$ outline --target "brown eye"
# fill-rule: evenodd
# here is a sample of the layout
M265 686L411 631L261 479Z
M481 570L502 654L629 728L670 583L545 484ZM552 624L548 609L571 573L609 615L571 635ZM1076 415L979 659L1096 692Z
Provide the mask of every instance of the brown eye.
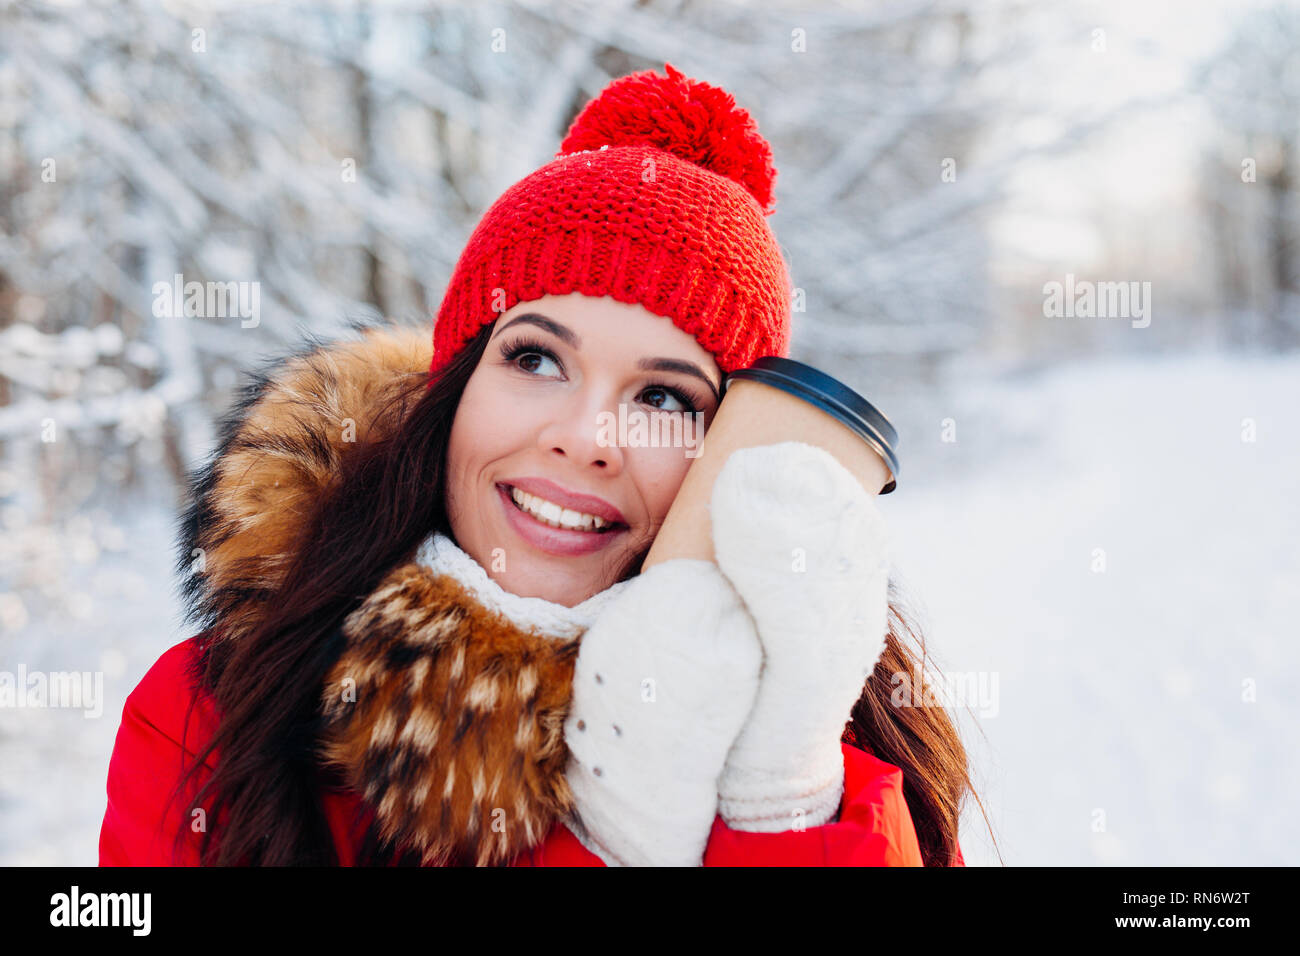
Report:
M552 362L562 372L558 360L552 352L544 346L537 342L528 340L502 346L502 355L505 361L530 374L538 374L539 364L533 364L547 361Z
M699 410L700 404L698 399L679 389L663 385L652 385L643 391L642 395L647 398L647 403L657 409L672 413L694 414ZM677 403L677 407L665 407L664 401Z

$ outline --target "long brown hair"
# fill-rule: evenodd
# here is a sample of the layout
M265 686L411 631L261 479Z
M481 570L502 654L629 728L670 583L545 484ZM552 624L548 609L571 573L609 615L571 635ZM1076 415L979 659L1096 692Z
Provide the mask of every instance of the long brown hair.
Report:
M488 323L436 376L413 375L379 412L393 427L375 430L384 437L364 444L340 460L338 480L304 527L282 582L259 624L235 641L220 641L218 614L209 615L191 678L212 697L219 715L215 734L182 775L171 795L177 801L210 755L220 752L210 777L187 802L190 808L203 806L207 821L198 850L204 865L337 865L338 857L321 803L322 785L329 781L315 761L320 686L342 650L342 623L398 561L408 560L433 530L452 535L442 493L452 422L465 387L482 357L494 326ZM917 633L904 618L891 580L889 630L885 650L852 713L843 740L903 769L906 797L926 865L950 865L954 858L961 801L971 787L965 750L946 712L940 707L895 707L890 704L891 674L914 671L917 661L902 640ZM196 477L183 523L178 568L184 568L205 518L209 475ZM269 385L271 365L254 380L223 424L217 459L235 442L239 419ZM397 857L368 833L357 859L367 863L414 863L410 855ZM645 554L632 555L616 577L621 580L636 572ZM176 848L191 835L188 818L175 834Z

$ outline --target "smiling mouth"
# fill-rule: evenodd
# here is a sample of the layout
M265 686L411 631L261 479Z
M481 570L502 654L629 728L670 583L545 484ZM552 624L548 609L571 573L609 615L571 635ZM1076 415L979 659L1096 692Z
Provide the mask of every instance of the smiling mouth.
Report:
M531 495L507 484L500 484L506 496L517 510L540 523L559 530L591 534L608 534L626 529L628 525L618 522L610 522L597 516L566 509L537 496Z

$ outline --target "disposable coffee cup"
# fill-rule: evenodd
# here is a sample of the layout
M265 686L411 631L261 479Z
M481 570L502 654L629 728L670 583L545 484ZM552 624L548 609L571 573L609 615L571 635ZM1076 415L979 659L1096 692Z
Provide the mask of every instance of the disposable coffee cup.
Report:
M797 440L827 450L872 494L889 494L895 489L898 472L897 433L887 418L853 389L829 375L803 363L779 357L763 357L748 368L732 372L726 379L723 400L641 569L678 557L714 561L710 507L714 481L731 454L740 449Z

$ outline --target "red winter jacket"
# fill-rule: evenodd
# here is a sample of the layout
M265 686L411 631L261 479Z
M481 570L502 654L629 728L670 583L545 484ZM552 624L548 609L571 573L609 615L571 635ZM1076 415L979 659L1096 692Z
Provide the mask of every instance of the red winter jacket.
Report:
M179 800L163 814L163 806L179 776L183 751L188 766L216 727L211 697L190 687L186 671L189 656L198 651L198 639L190 639L164 652L127 699L110 764L107 785L108 802L100 837L100 866L198 865L198 833L187 840L179 858L172 857L171 839L184 816ZM845 796L837 822L799 832L755 833L731 830L719 816L715 821L703 862L707 866L766 865L849 865L920 866L921 858L913 824L903 797L901 770L845 743ZM585 848L567 827L557 824L542 844L513 860L516 866L602 866L604 862ZM348 830L358 806L357 794L330 790L323 795L323 804L341 864L353 865L362 829ZM197 705L186 729L186 713L192 701Z

